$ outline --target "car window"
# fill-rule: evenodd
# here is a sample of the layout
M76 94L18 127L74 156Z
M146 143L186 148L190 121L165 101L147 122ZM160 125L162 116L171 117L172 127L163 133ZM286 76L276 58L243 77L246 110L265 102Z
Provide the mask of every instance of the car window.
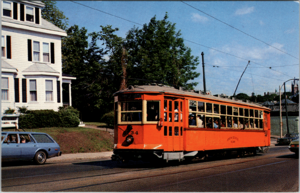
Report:
M18 143L18 139L17 134L9 134L6 139L5 139L3 143Z
M2 142L6 135L6 132L4 135L2 132L1 141Z
M20 139L21 143L35 143L32 137L28 134L20 134Z
M34 137L38 144L39 143L55 143L53 141L48 135L44 134L32 134L33 138Z

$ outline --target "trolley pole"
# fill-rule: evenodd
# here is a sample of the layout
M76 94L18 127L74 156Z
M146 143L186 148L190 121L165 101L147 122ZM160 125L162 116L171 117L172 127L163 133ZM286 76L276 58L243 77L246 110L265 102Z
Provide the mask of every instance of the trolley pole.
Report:
M202 57L202 61L203 75L203 84L204 92L206 95L206 87L205 74L204 58L204 53L203 52L201 53Z
M239 80L235 90L233 96L234 97L236 93L238 87L242 77L245 72L247 68L250 63L250 59L248 62L248 63L245 68Z
M286 118L287 132L288 137L290 135L289 131L288 118L287 102L286 91L286 87L284 82L284 86L285 98L285 102L286 114Z

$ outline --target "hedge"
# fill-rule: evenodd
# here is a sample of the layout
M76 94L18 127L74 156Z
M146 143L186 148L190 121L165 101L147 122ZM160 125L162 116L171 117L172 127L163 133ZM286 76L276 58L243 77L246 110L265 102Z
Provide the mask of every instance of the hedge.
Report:
M111 111L107 113L102 116L101 120L105 123L106 123L108 127L113 127L114 123L114 111Z
M69 108L60 108L58 112L56 112L52 110L30 110L28 111L24 114L20 115L19 120L19 128L21 129L25 129L51 127L77 127L79 124L79 111L71 107L67 107Z

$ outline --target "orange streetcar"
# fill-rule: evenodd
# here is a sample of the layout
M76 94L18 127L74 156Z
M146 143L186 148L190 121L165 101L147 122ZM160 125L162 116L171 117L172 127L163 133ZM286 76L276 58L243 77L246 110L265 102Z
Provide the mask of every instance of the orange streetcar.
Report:
M114 131L114 153L112 157L113 160L123 160L142 159L146 160L159 159L167 161L172 160L181 160L218 153L226 154L235 151L241 154L248 153L255 154L259 150L263 152L267 151L270 144L270 109L257 104L243 101L201 94L200 92L190 91L186 91L163 85L143 85L141 86L131 86L126 89L118 91L114 95L115 126Z

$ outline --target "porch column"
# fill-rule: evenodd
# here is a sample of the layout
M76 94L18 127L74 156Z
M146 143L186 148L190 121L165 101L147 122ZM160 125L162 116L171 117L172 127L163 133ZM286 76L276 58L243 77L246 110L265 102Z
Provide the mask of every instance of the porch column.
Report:
M69 106L72 106L72 100L71 87L71 81L69 84Z

